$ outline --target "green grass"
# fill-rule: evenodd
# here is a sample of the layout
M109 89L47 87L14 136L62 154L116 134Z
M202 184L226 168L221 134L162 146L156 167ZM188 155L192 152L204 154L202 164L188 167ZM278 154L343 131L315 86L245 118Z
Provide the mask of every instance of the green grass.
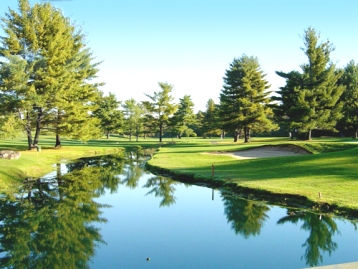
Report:
M159 146L158 139L143 139L139 142L131 142L126 139L116 138L92 140L85 144L77 140L65 139L61 141L62 147L58 149L54 148L55 142L54 135L41 135L39 143L41 147L41 152L27 150L27 142L26 137L21 137L16 139L0 140L0 150L15 150L21 152L21 157L16 160L10 160L0 159L0 192L14 191L15 187L27 177L40 177L55 169L54 164L63 161L68 161L87 156L111 154L117 152L130 148L150 148Z
M11 149L21 151L22 157L17 160L6 160L0 159L0 191L4 192L10 190L26 177L40 177L54 169L54 164L64 160L71 160L85 156L109 154L131 148L160 148L149 162L149 167L161 169L174 175L178 178L185 175L202 182L228 184L275 194L304 196L311 201L319 203L325 203L343 208L358 210L358 143L351 139L329 138L316 139L312 141L292 141L287 138L253 138L251 143L233 143L231 138L221 140L217 138L207 139L198 138L164 139L163 143L159 143L157 139L141 138L139 142L131 141L127 139L112 137L108 140L104 139L92 140L85 144L75 140L62 139L62 146L59 150L54 148L54 136L41 136L40 144L42 148L41 152L27 150L26 138L0 141L0 149ZM285 157L245 160L240 160L229 156L222 155L206 154L210 152L243 150L264 145L281 145L284 144L293 144L298 145L310 151L314 154ZM215 168L215 175L212 179L212 164ZM322 193L319 199L318 193Z
M241 187L278 194L296 195L308 198L311 202L323 203L349 209L358 210L358 144L346 139L321 139L308 142L291 141L287 139L276 139L256 138L250 144L225 142L211 143L193 143L174 145L160 148L159 152L149 162L149 166L165 169L178 176L183 175L189 175L198 180L209 182L213 180L232 184ZM235 151L263 145L277 145L289 143L298 145L314 153L314 154L285 157L281 157L245 160L240 160L229 156L221 155L205 154L211 151ZM212 179L212 164L215 168L215 175ZM321 192L321 198L318 197Z

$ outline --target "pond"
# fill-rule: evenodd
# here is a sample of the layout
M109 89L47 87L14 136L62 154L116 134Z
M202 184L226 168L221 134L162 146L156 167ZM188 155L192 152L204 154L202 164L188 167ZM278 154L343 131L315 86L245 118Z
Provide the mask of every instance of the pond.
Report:
M16 196L0 199L0 264L1 268L182 268L302 268L358 261L358 227L356 221L342 218L316 214L303 210L274 206L261 201L245 200L226 190L218 190L182 183L169 178L154 175L143 168L144 159L132 152L129 157L118 156L107 156L81 159L74 163L58 164L56 171L40 179L27 181Z

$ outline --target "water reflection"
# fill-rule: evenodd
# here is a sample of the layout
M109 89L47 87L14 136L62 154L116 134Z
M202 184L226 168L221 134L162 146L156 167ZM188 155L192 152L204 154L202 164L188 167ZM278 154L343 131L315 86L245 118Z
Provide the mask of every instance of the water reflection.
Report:
M236 234L241 234L246 239L252 236L259 235L265 221L269 218L267 214L265 214L269 211L269 207L265 204L261 202L257 202L248 200L245 200L234 195L232 193L222 192L222 199L224 206L224 210L227 220L231 225Z
M178 185L182 183L166 177L151 175L142 168L145 160L142 156L140 150L131 150L126 157L122 155L115 155L81 159L74 163L66 164L57 164L56 175L51 178L45 178L37 180L27 180L18 196L0 200L0 262L0 268L89 268L88 263L95 254L96 246L104 243L100 232L95 223L107 222L101 215L101 211L106 205L95 202L97 198L108 192L112 194L118 192L120 187L124 186L129 189L144 188L148 189L147 195L153 195L159 198L159 206L173 206L177 201L175 194ZM324 253L330 254L338 249L338 244L333 241L333 236L339 233L336 223L332 217L325 215L320 216L307 212L288 212L286 216L277 221L277 225L296 224L302 222L301 229L306 231L310 234L302 245L305 249L302 259L310 266L316 266L323 262ZM246 239L260 235L265 223L269 221L270 207L263 202L253 201L242 199L227 191L221 191L220 196L223 203L225 217L235 234L240 235ZM140 186L140 180L145 174L146 182ZM214 200L214 190L210 198Z
M306 261L306 264L310 266L316 266L323 262L323 257L322 253L327 252L330 256L338 247L337 243L333 242L332 238L334 234L339 233L337 225L333 219L329 216L321 215L317 215L312 213L306 212L288 212L288 216L282 218L276 223L280 224L291 223L297 224L299 222L303 222L301 229L309 232L309 236L302 246L306 248L303 257Z
M0 240L2 255L0 259L1 268L88 268L87 262L94 254L95 245L103 241L98 229L92 223L97 222L105 222L106 220L100 217L102 205L97 203L92 200L100 195L95 191L102 185L101 178L101 168L95 167L84 167L80 170L76 170L65 175L59 175L56 179L29 181L24 185L21 196L15 197L9 197L0 201Z
M146 194L153 194L157 197L161 197L162 199L160 203L160 206L169 206L175 203L176 202L176 198L174 195L175 188L174 186L175 184L179 184L179 182L173 180L165 177L159 176L149 178L146 183L143 187L147 188L151 188L151 190Z

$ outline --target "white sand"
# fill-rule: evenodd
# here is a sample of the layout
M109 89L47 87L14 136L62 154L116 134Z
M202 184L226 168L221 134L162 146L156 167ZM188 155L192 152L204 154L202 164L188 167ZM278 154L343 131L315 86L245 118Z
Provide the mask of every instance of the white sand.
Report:
M228 155L240 159L245 159L266 158L272 157L287 156L292 156L304 154L309 154L309 153L302 149L298 147L288 147L270 146L266 146L264 147L260 147L252 149L240 151L232 152L215 153L213 154Z

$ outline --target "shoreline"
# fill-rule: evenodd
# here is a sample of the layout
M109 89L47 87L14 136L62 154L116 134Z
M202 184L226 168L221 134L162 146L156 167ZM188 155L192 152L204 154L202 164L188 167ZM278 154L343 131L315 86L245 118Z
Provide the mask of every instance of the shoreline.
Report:
M240 186L234 183L226 182L219 180L208 180L201 178L195 178L191 175L174 173L167 169L149 165L147 162L146 169L154 174L171 178L177 181L214 189L218 189L231 192L241 198L250 200L261 201L274 205L290 207L297 209L304 209L319 214L333 214L337 216L345 217L351 220L358 220L358 209L354 209L340 206L324 202L321 203L313 201L304 196L292 194L273 193L269 191Z
M329 214L333 214L339 216L343 216L352 219L358 219L358 209L354 209L325 202L319 202L311 200L308 197L297 194L288 194L276 193L266 190L246 187L238 185L238 184L216 179L208 179L195 177L189 174L176 173L168 169L157 166L151 165L147 161L146 166L147 170L153 173L173 178L173 179L183 183L189 183L194 185L207 187L210 188L217 188L232 192L242 198L252 200L265 201L271 204L286 206L309 210L316 213ZM253 149L249 149L229 152L207 152L202 154L225 155L242 160L247 159L270 158L309 154L313 154L302 147L290 144L286 144L284 145L274 146L268 145L260 146Z

